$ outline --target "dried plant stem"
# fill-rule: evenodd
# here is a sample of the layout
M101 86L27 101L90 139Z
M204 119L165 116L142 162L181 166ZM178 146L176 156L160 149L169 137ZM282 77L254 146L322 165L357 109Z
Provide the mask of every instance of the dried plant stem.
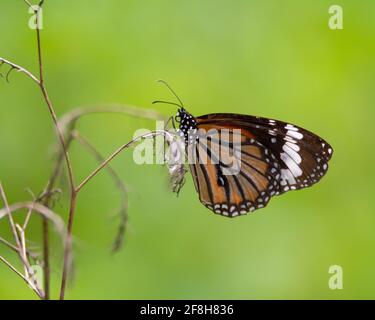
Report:
M75 197L76 199L74 177L71 163L64 137L64 136L59 127L57 117L53 106L44 83L43 67L43 63L41 45L41 33L38 27L36 29L39 72L39 86L46 103L60 141L67 168L70 188L71 192L68 231L65 246L69 248L69 238L71 238L72 221L75 209ZM48 223L43 217L43 235L44 269L44 282L46 295L46 299L49 299L50 293L50 277L49 254L49 236ZM39 2L39 7L36 12L36 25L39 26L39 11L43 4L43 0Z
M25 3L30 7L32 7L32 5L28 0L24 0Z
M169 133L163 130L157 130L152 132L144 134L136 138L125 144L120 147L113 153L97 168L79 184L76 188L76 192L78 192L95 176L103 169L118 155L125 149L130 146L137 142L143 138L148 138L153 137L156 135L161 134L163 135L167 133Z
M16 225L19 235L21 243L20 252L20 253L22 256L23 260L27 260L26 247L25 231L17 224ZM28 270L26 265L24 265L24 270L25 274L28 274Z
M101 165L90 174L76 187L72 165L68 151L72 138L71 134L66 134L66 131L74 129L75 122L81 117L88 114L113 112L126 114L138 117L154 119L165 119L158 113L151 110L142 110L138 108L129 106L113 105L109 108L97 107L89 110L85 109L79 109L69 114L59 122L53 105L45 85L44 78L44 72L41 39L41 31L39 28L39 13L45 0L40 0L38 6L33 6L29 0L23 0L29 7L33 8L36 15L36 32L37 50L39 73L39 78L26 69L4 58L0 58L0 66L4 64L10 66L10 68L6 76L6 81L12 70L23 73L33 80L38 86L46 104L59 140L60 150L56 164L43 194L33 202L19 204L9 207L3 189L0 183L0 194L5 205L5 209L0 210L0 220L2 215L7 214L10 222L16 245L0 241L9 246L18 253L23 263L25 270L25 276L12 266L3 258L1 260L26 281L36 292L40 298L46 299L50 299L50 275L49 252L49 229L48 220L54 219L54 213L50 210L54 186L60 174L64 162L66 166L68 174L70 193L70 198L69 215L65 240L61 285L60 294L60 299L64 300L67 278L71 261L72 241L72 232L78 194L87 183L103 169L119 154L126 148L143 138L152 137L158 134L166 134L165 131L154 132L143 135L122 146L105 160L97 152L96 157L102 161ZM33 212L41 214L43 221L43 251L44 291L38 287L28 261L28 252L26 246L25 230L28 224L28 220ZM12 217L12 212L19 208L28 208L29 210L23 228L15 224Z
M1 237L0 238L0 242L12 249L14 251L18 252L18 248L11 243L5 239Z
M47 207L39 203L34 202L30 201L22 202L12 204L7 207L0 209L0 220L9 215L9 212L13 213L22 209L28 209L33 208L34 212L46 218L52 222L59 234L63 237L65 237L65 228L64 223L60 216Z
M24 223L22 227L25 230L26 229L31 217L33 210L31 207L28 211L28 212L25 219Z
M38 296L41 297L40 294L40 293L36 287L30 282L28 278L24 276L21 272L14 267L11 263L7 261L4 257L0 256L0 261L1 261L7 266L14 272L24 280Z
M5 197L5 192L3 188L1 181L0 183L0 195L7 213L11 227L11 230L15 239L16 244L19 249L20 247L20 240L18 236L14 221L10 211L6 196Z
M26 253L26 249L24 246L24 238L22 233L20 237L17 232L17 228L12 215L10 207L9 207L7 199L1 181L0 184L0 196L4 205L5 211L7 216L8 216L11 227L11 230L15 239L18 254L24 267L25 271L25 276L22 275L22 277L37 294L40 298L44 299L44 294L43 290L39 288L35 277L34 273L31 268ZM14 271L19 275L21 274L17 269L13 267L1 256L1 260L10 267Z
M67 235L65 243L64 257L63 266L62 279L60 293L60 300L64 300L65 296L65 292L67 279L69 270L71 263L72 238L72 231L75 211L76 205L77 196L77 192L73 192L71 196L71 200L68 223L67 231Z
M112 246L112 252L118 251L121 247L123 240L126 228L128 218L127 213L127 189L124 183L120 177L115 170L108 164L107 170L114 182L120 193L121 197L121 204L119 212L121 221L119 226L118 231ZM83 146L89 152L94 156L99 163L104 163L105 159L92 143L77 130L73 130L71 134L73 138Z
M17 72L21 72L25 74L35 82L39 85L40 85L40 82L38 78L29 71L26 69L6 59L0 57L0 60L1 64L5 64L10 66L11 68L16 70Z
M43 64L41 48L41 41L40 30L38 27L36 30L37 34L37 38L38 58L39 66L40 88L41 90L51 116L61 144L63 151L67 167L70 186L71 190L74 191L74 177L71 163L63 133L61 131L58 124L58 120L53 106L44 83L43 68ZM43 3L41 1L40 5Z
M5 263L8 267L18 275L24 280L25 280L27 284L28 282L28 281L26 277L19 271L9 262L4 258L1 256L0 255L0 260Z
M146 119L157 120L165 120L165 116L153 110L147 109L141 109L141 108L129 105L117 104L108 104L104 105L100 105L92 107L78 107L67 113L59 119L59 125L62 131L62 132L66 134L67 128L73 124L79 119L85 116L94 114L115 113Z
M39 79L29 71L22 67L4 58L0 58L1 64L6 64L10 66L11 70L14 69L25 74L35 82L38 84L49 111L63 151L63 155L67 168L71 194L70 206L75 205L74 196L75 198L75 191L74 177L71 163L68 152L67 146L64 139L64 136L59 128L58 121L53 105L49 97L48 92L44 84L43 65L41 45L41 38L40 29L36 27L37 47L39 74ZM44 272L45 298L49 300L50 292L50 277L49 256L48 223L43 217L43 243L44 265L43 263ZM39 11L42 6L44 1L43 0L39 2L39 8L34 10L37 18L36 25L39 26ZM48 206L49 198L43 203ZM32 6L29 2L25 1L28 6ZM74 207L69 210L74 213Z
M19 249L11 243L5 239L1 237L0 238L0 242L4 244L4 245L8 247L17 253L19 252ZM37 260L38 258L37 254L35 254L33 253L28 250L26 250L26 252L27 256L33 259L33 260Z
M119 148L113 153L96 169L75 188L74 197L72 198L73 202L69 216L68 229L66 244L66 249L64 253L64 263L62 281L60 295L60 300L64 299L67 278L70 261L70 256L72 241L72 235L71 237L73 223L76 200L78 194L87 183L94 177L103 169L118 155L125 149L130 146L137 142L143 138L148 138L153 137L159 134L166 135L164 134L171 134L163 130L157 130L140 136L123 145Z

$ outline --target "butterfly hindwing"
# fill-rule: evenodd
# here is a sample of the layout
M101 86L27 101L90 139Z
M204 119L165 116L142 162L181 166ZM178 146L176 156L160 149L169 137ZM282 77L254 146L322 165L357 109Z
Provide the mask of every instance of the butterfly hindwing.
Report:
M276 172L278 164L275 160L274 156L269 152L259 143L248 136L241 134L240 141L234 144L232 135L226 136L216 127L206 126L201 126L200 129L203 129L196 138L196 143L188 145L188 154L190 158L190 167L197 192L202 203L207 207L216 213L231 217L234 217L262 207L266 206L272 195L277 193L278 183L271 171ZM233 160L231 164L228 158L230 155ZM232 129L228 129L230 133L233 133ZM212 132L213 129L217 130Z

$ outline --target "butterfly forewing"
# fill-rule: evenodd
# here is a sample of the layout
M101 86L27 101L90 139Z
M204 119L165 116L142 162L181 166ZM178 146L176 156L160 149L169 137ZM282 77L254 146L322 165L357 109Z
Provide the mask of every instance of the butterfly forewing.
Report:
M273 154L279 164L279 170L272 172L279 182L280 188L279 192L281 193L286 191L308 187L319 181L326 172L328 168L328 164L333 152L332 147L324 140L310 131L288 123L276 120L245 115L227 114L211 114L203 116L197 118L198 126L211 125L225 126L225 123L230 123L231 127L236 127L254 136L254 139L262 145L267 150Z

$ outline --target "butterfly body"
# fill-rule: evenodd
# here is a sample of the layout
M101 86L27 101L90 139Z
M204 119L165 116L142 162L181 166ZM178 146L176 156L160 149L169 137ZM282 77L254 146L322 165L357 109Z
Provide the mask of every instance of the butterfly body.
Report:
M202 203L208 208L216 213L229 217L235 217L265 207L273 196L289 191L308 187L319 181L327 171L329 161L333 152L332 147L324 140L312 132L287 122L247 115L224 113L211 114L194 117L182 107L178 111L176 118L179 123L179 129L181 136L185 140L190 169L196 190ZM241 168L234 173L226 161L231 157ZM223 151L227 152L227 156L222 157ZM238 140L234 142L236 131Z
M191 132L191 130L196 130L197 128L197 120L188 112L187 112L183 107L179 108L177 114L175 118L179 123L179 129L182 137L183 136L185 140L185 142L189 142L189 132Z

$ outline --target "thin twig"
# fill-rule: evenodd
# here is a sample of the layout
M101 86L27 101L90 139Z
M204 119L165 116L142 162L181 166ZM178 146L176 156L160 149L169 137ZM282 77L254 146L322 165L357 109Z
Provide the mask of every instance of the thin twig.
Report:
M0 58L1 64L6 64L12 67L9 71L14 69L25 74L38 84L49 110L63 150L63 154L68 170L71 193L74 193L74 178L71 164L64 139L64 137L60 131L58 125L57 117L47 91L44 83L41 44L40 30L37 26L36 30L37 40L38 66L39 66L39 79L29 71L22 67L4 58ZM50 273L49 262L49 252L48 229L48 222L43 218L43 231L44 273L44 280L46 296L46 299L49 299ZM45 0L40 0L38 9L35 9L36 17L36 25L39 26L39 12ZM25 0L24 1L30 8L32 5L29 1ZM49 205L46 201L45 205ZM7 78L8 78L9 73L8 71Z
M156 136L157 135L165 135L172 134L167 131L163 130L155 130L155 131L141 135L138 137L125 144L120 147L113 153L97 168L88 176L76 187L76 191L77 193L95 176L103 169L118 155L125 149L130 146L144 138L151 138Z
M43 193L43 198L38 201L44 200L42 202L45 206L50 207L50 202L52 198L53 193L52 191L57 180L60 174L62 166L64 159L64 149L60 149L63 150L58 154L54 169L53 170L45 190ZM48 255L49 257L48 248L48 226L45 219L43 224L44 236L44 260L48 262ZM65 265L68 266L68 260L72 261L71 260L72 258L68 259L70 248L70 241L68 244L68 236L67 236L64 249L64 264L62 278L66 277ZM45 285L45 288L50 287L45 284L47 283L48 285L50 276L46 274L46 271L49 270L49 267L45 269L45 277L44 281ZM72 139L71 135L67 136L66 145L67 150L69 149ZM70 234L71 233L72 223L73 219L69 225ZM70 209L74 203L73 203L71 197L70 202ZM65 294L62 295L60 290L60 298L63 299ZM73 195L72 191L70 195ZM71 125L74 126L74 124Z
M20 277L24 280L37 295L42 298L38 289L34 286L32 282L31 282L19 271L9 262L3 257L0 254L0 261L1 261L7 266Z
M74 211L78 194L83 187L95 176L103 169L118 155L125 149L143 138L147 138L154 137L157 135L172 135L168 131L162 130L158 130L142 135L123 145L119 148L111 155L96 169L76 187L75 192L72 193L72 203L71 210L69 215L68 228L66 240L66 245L64 253L64 262L62 280L60 294L60 300L64 300L65 295L65 291L69 266L70 262L72 238L72 227L74 216Z
M64 256L63 261L63 267L61 284L60 293L60 300L64 300L65 297L65 293L67 278L71 264L71 259L72 253L71 255L72 245L72 230L74 218L76 203L77 197L77 193L75 190L71 195L69 215L68 224L67 234L65 242Z
M28 0L24 0L25 3L31 8L32 8L32 5Z
M11 243L5 239L1 237L0 238L0 242L2 243L17 253L19 252L19 249ZM29 257L36 261L38 260L38 255L32 252L29 251L31 250L27 250L26 252L28 257Z
M25 274L29 281L33 283L36 289L37 288L40 292L38 280L34 271L31 267L28 260L26 245L26 240L25 231L20 225L16 224L17 229L19 233L21 245L20 249L20 253L22 256L23 261L25 261L24 266L24 270Z
M38 78L29 71L26 69L8 60L1 57L0 56L0 60L1 64L5 64L11 66L11 68L17 70L17 72L21 72L25 74L35 82L39 85L40 85L40 82Z
M64 136L59 127L57 117L53 106L44 83L43 64L41 45L41 33L38 26L36 30L39 73L40 88L53 121L63 152L68 172L69 183L71 192L69 216L68 231L65 247L69 248L64 250L70 250L68 241L69 241L72 225L76 201L74 175L68 151ZM49 255L48 225L48 223L44 218L43 223L44 266L44 267L46 300L49 299L50 293L50 278ZM36 13L36 25L39 26L39 12L45 0L41 0L39 3L39 7Z
M30 208L28 211L28 212L25 219L24 223L22 227L23 230L26 230L27 227L31 217L33 210L33 208Z
M33 208L34 212L46 218L53 223L58 233L63 237L65 237L65 228L64 223L60 216L47 207L41 204L30 201L22 202L12 204L7 207L0 209L0 220L6 216L22 209L28 209Z
M19 248L21 247L20 242L12 215L7 200L1 181L0 182L0 194L2 201L4 205L5 215L7 215L8 216L11 228L17 247Z
M1 237L0 238L0 242L4 244L10 248L14 251L18 252L18 248L11 243L5 239Z
M41 50L41 46L40 33L39 29L37 29L38 54L39 59L40 77L40 87L44 98L51 116L61 144L63 151L68 171L69 180L72 191L74 190L74 177L71 163L64 137L62 133L58 124L58 120L54 108L50 99L44 83L43 72L43 66Z
M15 239L18 249L18 253L21 260L25 268L26 272L26 274L31 276L31 278L33 278L33 274L26 255L26 253L24 257L23 252L27 252L21 248L23 248L21 240L18 235L16 227L12 216L11 209L9 205L1 182L0 183L0 195L4 204L4 209L0 211L0 220L1 218L1 211L4 211L2 215L5 216L6 214L9 218L9 220L11 225L11 229ZM44 293L37 285L37 284L32 283L30 279L30 286L35 289L35 290L40 298L44 298Z
M165 120L165 116L154 110L150 109L145 109L134 106L129 105L115 104L109 104L105 105L90 107L80 107L76 108L62 116L59 121L59 126L64 134L67 134L67 129L71 124L76 122L78 119L88 115L94 114L113 113L117 113L140 118L155 120Z
M23 255L23 259L26 260L27 260L26 247L25 233L23 229L17 223L16 225L17 229L19 233L21 245L20 249L20 253ZM27 276L27 277L30 281L30 277L27 266L25 264L24 266L24 271Z
M64 258L62 276L60 292L60 300L64 300L65 296L65 291L68 273L69 265L70 267L72 244L72 231L77 198L79 192L88 181L92 178L112 160L118 154L129 145L124 145L118 150L108 159L103 163L101 167L96 170L88 177L77 187L71 192L70 205L69 216L67 228L67 234L64 253ZM97 108L99 109L89 111L82 109L72 115L72 114L63 121L61 125L57 124L59 128L64 128L69 127L73 128L76 120L86 114L99 113L107 112L108 111L102 108ZM141 117L140 109L133 107L133 115ZM119 112L119 109L117 105L116 110L112 109L111 113L112 112ZM130 113L131 107L127 107L126 113ZM124 111L124 105L120 108ZM155 113L154 113L152 118L154 119Z
M26 277L19 271L9 262L3 257L0 254L0 261L1 261L6 265L14 272L23 279L34 292L41 298L43 298L43 296L41 296L41 294L38 288Z
M70 142L65 140L65 126L60 127L56 113L46 88L44 80L41 39L41 31L37 26L36 30L39 73L39 79L29 71L6 59L0 58L0 64L8 64L11 68L7 74L6 80L12 70L16 70L25 74L38 84L49 111L61 145L61 156L59 155L58 160L46 189L47 196L42 198L42 203L46 206L42 207L48 209L52 196L51 192L54 187L55 182L61 170L61 166L63 159L67 167L70 190L70 201L69 216L67 230L67 235L65 240L64 257L60 295L60 299L64 299L67 274L71 258L72 242L72 231L77 198L79 192L87 182L93 178L100 170L107 166L110 161L126 147L125 145L102 164L102 166L96 170L90 175L76 188L72 166L68 151ZM62 125L69 123L68 128L73 129L75 121L79 118L87 114L109 112L125 113L143 118L160 119L165 118L151 110L143 110L132 107L116 106L112 106L109 111L99 107L94 110L82 110L72 115L72 118L68 118L66 122L62 121ZM45 282L45 298L49 299L50 270L49 265L48 221L44 217L43 222L43 239L44 265L43 263ZM36 16L36 25L39 26L39 12L45 0L40 0L38 8L34 9ZM33 210L40 213L35 206L38 204L33 203L33 208L29 207L28 218ZM27 0L23 0L30 8L33 5ZM17 245L21 248L18 238ZM135 142L133 141L126 146Z
M27 282L25 283L29 283L28 279L19 271L10 263L4 258L0 255L0 260L4 262L8 267L18 275L24 280Z
M112 246L112 252L116 252L120 249L122 245L127 223L128 218L127 211L127 191L126 187L124 183L115 170L109 165L107 167L108 172L112 178L116 186L119 190L121 195L120 216L120 224L118 228L118 231ZM90 152L96 158L99 163L105 162L105 159L100 152L96 149L94 145L77 130L73 130L71 134L77 142L78 142Z

